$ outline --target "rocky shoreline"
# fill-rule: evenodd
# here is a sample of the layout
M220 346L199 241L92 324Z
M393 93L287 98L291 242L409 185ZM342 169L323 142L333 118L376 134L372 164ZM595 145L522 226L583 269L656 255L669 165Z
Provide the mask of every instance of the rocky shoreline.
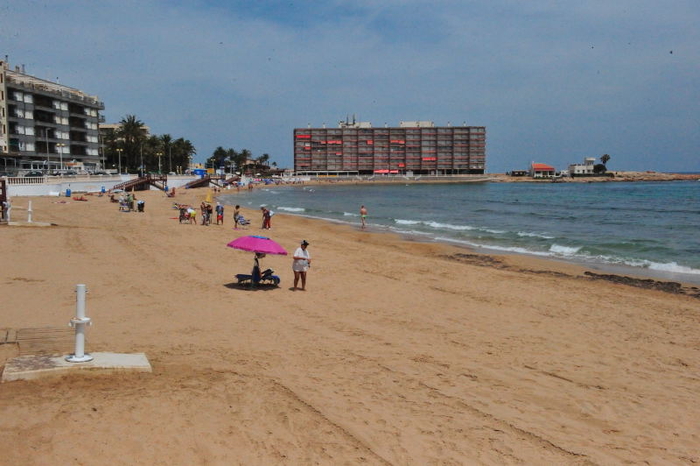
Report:
M700 174L688 174L666 173L647 171L642 172L638 171L610 171L608 176L587 176L551 178L541 178L535 179L528 176L522 177L515 177L504 174L496 174L488 175L492 178L488 181L499 182L533 182L540 183L563 182L576 182L580 183L601 182L640 182L663 181L700 181Z

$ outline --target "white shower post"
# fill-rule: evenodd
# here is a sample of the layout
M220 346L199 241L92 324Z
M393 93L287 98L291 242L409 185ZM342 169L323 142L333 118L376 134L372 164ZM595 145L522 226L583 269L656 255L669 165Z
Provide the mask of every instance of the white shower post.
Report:
M67 356L66 361L75 363L86 362L93 360L92 356L84 353L85 345L85 326L90 324L91 319L85 316L85 307L86 285L82 284L78 284L76 287L77 298L76 309L76 317L72 319L69 324L75 328L75 350L74 354Z

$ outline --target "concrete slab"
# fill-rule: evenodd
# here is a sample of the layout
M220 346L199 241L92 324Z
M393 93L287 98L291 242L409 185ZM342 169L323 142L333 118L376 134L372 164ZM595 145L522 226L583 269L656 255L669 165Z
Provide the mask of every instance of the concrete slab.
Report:
M45 227L56 226L56 225L52 223L42 222L19 222L11 221L6 223L9 226L32 227Z
M64 375L71 372L86 370L93 372L108 373L131 371L140 372L152 372L152 368L145 354L141 353L126 354L122 353L89 353L94 359L88 362L80 363L72 363L65 360L67 355L59 356L21 356L7 360L2 376L1 383L19 380L29 380L51 375Z

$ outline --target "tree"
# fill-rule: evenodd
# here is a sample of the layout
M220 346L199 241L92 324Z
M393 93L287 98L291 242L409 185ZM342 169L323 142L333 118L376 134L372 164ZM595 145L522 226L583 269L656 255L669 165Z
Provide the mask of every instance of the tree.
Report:
M229 151L220 146L215 149L215 150L211 156L206 160L205 165L212 168L217 169L221 167L225 167L227 158L229 157Z
M266 163L269 159L269 154L265 153L258 157L257 160L258 164L262 165L266 165Z
M173 149L172 149L174 165L180 167L182 172L189 169L190 160L193 155L196 154L196 150L190 141L179 137L173 144Z
M607 154L603 154L600 158L600 160L604 166L605 166L610 159L611 157Z
M164 134L160 136L161 147L164 155L168 157L168 173L172 172L172 138L170 134Z
M603 164L596 164L595 166L594 164L593 172L596 174L603 174L607 172L606 166Z
M126 158L125 166L133 169L140 164L140 155L141 145L146 138L147 133L143 122L133 115L128 115L120 121L120 126L117 132L117 136L122 141Z

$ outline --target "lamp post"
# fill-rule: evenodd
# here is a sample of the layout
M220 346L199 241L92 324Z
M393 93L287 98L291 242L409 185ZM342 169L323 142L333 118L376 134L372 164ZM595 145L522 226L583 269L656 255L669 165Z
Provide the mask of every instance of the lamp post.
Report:
M123 151L123 149L122 148L118 148L115 150L119 153L118 154L119 174L121 175L122 171L121 164L121 155Z
M62 174L63 172L63 148L66 147L66 144L62 143L57 143L56 146L58 150L60 158L60 168Z
M156 153L156 155L158 158L158 169L159 175L162 174L161 167L161 158L163 154L163 153L159 151L159 152Z

